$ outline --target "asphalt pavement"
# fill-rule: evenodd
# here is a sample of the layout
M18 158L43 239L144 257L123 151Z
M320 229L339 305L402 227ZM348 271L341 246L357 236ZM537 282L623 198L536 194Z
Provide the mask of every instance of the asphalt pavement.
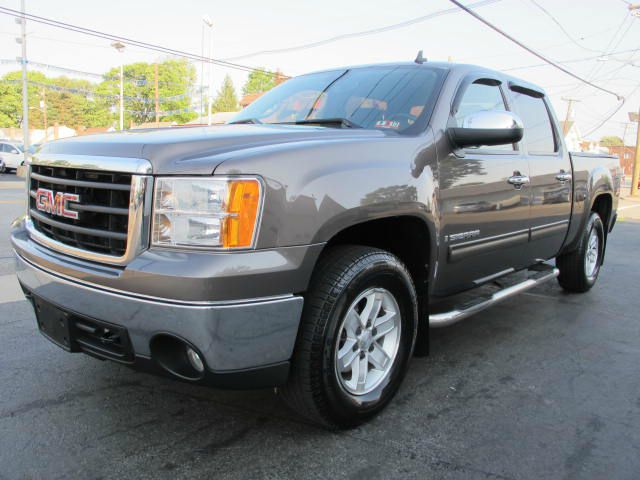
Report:
M431 357L414 359L403 387L389 408L373 422L349 432L329 432L303 422L284 407L273 391L229 392L192 386L131 371L126 367L63 351L48 342L37 331L33 311L17 289L8 236L10 221L24 210L22 181L11 175L0 176L0 436L0 479L112 478L337 479L384 479L395 478L434 479L640 479L640 325L639 318L640 224L632 220L639 207L628 208L610 238L606 260L597 285L588 295L567 295L554 281L492 308L454 326L433 332Z

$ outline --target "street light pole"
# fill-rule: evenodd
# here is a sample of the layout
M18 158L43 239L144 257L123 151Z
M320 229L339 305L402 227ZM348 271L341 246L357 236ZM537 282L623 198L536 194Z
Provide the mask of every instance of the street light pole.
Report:
M204 114L204 66L205 62L204 60L205 54L204 49L205 51L205 26L203 22L201 29L201 59L202 57L201 65L200 88L200 104L199 117L201 118Z
M123 61L122 54L120 60L120 94L119 117L119 127L120 131L124 130L124 78ZM116 41L110 45L117 50L120 54L124 53L125 46L123 43Z
M212 112L213 90L213 65L212 61L213 41L213 20L207 15L203 15L203 21L209 28L210 41L209 52L209 66L208 71L209 79L208 96L208 125L212 125Z
M119 129L122 131L124 128L124 101L123 82L124 76L122 59L121 58L120 71L120 94L119 117Z

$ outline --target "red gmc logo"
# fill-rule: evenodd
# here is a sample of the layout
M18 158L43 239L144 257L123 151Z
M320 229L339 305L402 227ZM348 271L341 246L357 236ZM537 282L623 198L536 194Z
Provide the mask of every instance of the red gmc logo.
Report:
M79 215L78 211L68 209L68 202L80 202L80 195L60 192L54 192L48 189L40 188L36 192L36 208L39 210L52 215L60 216L72 219L78 219Z

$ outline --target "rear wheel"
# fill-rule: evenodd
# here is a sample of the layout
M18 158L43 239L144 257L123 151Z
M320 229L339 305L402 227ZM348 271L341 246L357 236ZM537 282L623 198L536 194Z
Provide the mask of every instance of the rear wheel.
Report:
M558 280L563 289L570 292L581 293L588 291L596 283L603 257L605 237L605 232L602 220L597 212L592 212L582 233L582 237L576 250L560 256L556 260L556 264L560 271Z
M347 428L355 426L374 416L384 408L396 393L404 376L414 345L417 326L417 303L415 291L410 275L398 258L387 252L369 247L353 246L337 246L322 258L312 279L306 301L289 380L281 392L286 403L306 418L329 427Z

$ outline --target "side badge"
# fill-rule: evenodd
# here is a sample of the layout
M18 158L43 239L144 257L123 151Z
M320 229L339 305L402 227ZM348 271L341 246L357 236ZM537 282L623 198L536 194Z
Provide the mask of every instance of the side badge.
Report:
M450 241L452 242L460 240L467 240L473 238L480 237L480 229L475 230L448 235L445 235L444 241L446 243Z

